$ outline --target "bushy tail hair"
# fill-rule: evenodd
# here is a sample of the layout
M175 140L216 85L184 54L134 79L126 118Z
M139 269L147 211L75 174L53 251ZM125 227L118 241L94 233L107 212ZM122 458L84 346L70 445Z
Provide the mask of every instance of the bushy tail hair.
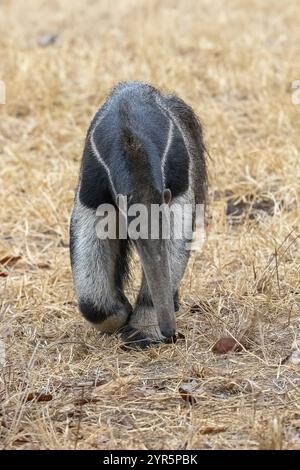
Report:
M120 111L122 131L122 144L126 154L129 169L139 167L143 173L144 177L146 178L149 171L149 163L146 152L143 147L143 143L139 137L136 129L138 125L134 120L133 116L130 112L130 105L126 102L122 102L120 106Z

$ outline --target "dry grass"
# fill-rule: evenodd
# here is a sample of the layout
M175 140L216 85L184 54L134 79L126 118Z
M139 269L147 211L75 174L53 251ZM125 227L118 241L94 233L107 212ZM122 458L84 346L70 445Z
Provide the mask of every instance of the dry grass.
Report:
M0 106L1 237L0 244L1 321L1 394L0 441L3 448L101 449L296 448L300 446L300 375L296 349L300 347L300 240L299 137L300 107L291 103L291 82L300 78L299 46L300 38L300 7L298 1L212 0L125 0L113 2L107 0L1 1L0 76L7 85L7 104ZM74 297L68 256L68 222L85 133L91 117L111 87L121 79L140 79L169 90L174 90L192 105L204 122L206 139L212 158L209 163L210 177L209 235L204 250L191 261L182 288L183 305L178 320L178 330L186 336L175 343L144 351L124 352L117 337L104 337L92 330L79 316ZM255 218L245 216L233 223L225 212L228 195L256 201L267 198L276 202L274 216L261 211ZM240 352L218 357L210 348L224 334L238 338L246 347ZM37 37L48 32L58 34L58 42L48 47L37 45ZM188 389L195 400L184 401L178 390ZM199 311L190 313L190 306L196 303ZM294 347L294 358L287 358ZM137 283L129 293L135 295Z

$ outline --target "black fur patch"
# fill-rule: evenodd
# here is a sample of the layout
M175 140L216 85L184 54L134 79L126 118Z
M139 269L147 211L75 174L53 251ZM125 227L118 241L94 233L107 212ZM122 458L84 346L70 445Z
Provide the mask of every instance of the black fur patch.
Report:
M188 190L189 182L189 157L183 140L181 135L175 125L174 127L174 133L171 145L168 153L167 160L165 168L166 188L170 188L173 198L178 196Z
M120 240L119 251L116 261L115 270L115 284L118 289L122 292L124 283L128 281L129 275L129 263L131 248L130 240Z
M178 312L180 309L180 303L178 289L175 293L173 299L174 297L174 308L175 312Z
M103 167L92 152L89 144L87 142L83 157L81 169L81 183L79 193L80 202L87 207L93 209L97 209L98 206L103 203L113 203L113 201L107 178L106 170Z
M95 306L92 302L83 300L79 300L79 308L82 314L85 318L87 320L92 323L100 323L107 319L108 316L104 309L100 308L100 309Z
M207 189L207 175L206 160L205 158L208 153L203 140L203 133L201 124L191 107L188 105L181 99L175 95L172 95L166 98L167 103L171 110L177 117L179 121L187 133L190 146L189 150L191 159L192 159L194 168L191 184L195 193L196 203L201 204L206 203Z
M92 323L98 324L104 321L112 315L118 315L122 314L127 316L129 318L132 312L132 307L125 295L121 292L119 292L119 299L112 308L108 311L100 307L95 306L93 303L87 300L79 300L79 308L81 312L85 319Z

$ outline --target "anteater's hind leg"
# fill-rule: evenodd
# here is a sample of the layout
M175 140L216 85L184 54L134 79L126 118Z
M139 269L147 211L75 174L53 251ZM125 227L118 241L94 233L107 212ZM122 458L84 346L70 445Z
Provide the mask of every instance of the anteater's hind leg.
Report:
M123 292L123 282L128 271L128 258L129 246L127 240L99 239L96 232L96 211L85 206L77 199L72 215L70 232L71 238L71 260L75 287L79 303L79 308L84 317L98 329L103 332L110 333L120 330L127 323L132 307Z
M187 265L190 255L189 244L192 239L193 232L192 228L193 224L192 222L193 212L188 210L184 204L190 204L189 209L194 208L194 198L190 191L173 200L173 204L177 204L177 209L182 212L177 211L174 219L180 224L181 214L185 217L185 228L179 233L175 228L171 220L170 232L171 236L168 242L169 261L172 291L174 302L174 310L178 311L180 307L179 300L179 287ZM123 339L132 346L141 347L145 347L152 343L164 341L165 339L160 330L157 317L144 273L143 272L142 284L139 292L134 310L128 324L123 331Z

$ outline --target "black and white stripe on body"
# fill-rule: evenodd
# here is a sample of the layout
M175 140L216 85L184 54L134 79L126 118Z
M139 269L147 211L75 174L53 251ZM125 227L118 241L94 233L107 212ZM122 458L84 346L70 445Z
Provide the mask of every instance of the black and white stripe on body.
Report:
M151 86L135 82L126 82L117 86L95 116L88 131L81 167L80 176L71 222L71 259L75 286L81 311L85 318L102 331L111 332L122 329L124 339L143 345L175 336L175 325L174 301L177 305L178 289L190 254L185 248L185 240L139 240L132 242L128 240L101 240L97 237L95 227L97 206L104 203L111 203L117 208L117 194L127 195L129 204L142 203L149 207L151 203L161 204L172 195L170 204L205 203L206 181L205 150L203 145L201 128L191 108L175 96L165 96ZM128 278L128 260L133 244L138 252L143 266L143 278L141 288L133 310L124 294L124 285Z

